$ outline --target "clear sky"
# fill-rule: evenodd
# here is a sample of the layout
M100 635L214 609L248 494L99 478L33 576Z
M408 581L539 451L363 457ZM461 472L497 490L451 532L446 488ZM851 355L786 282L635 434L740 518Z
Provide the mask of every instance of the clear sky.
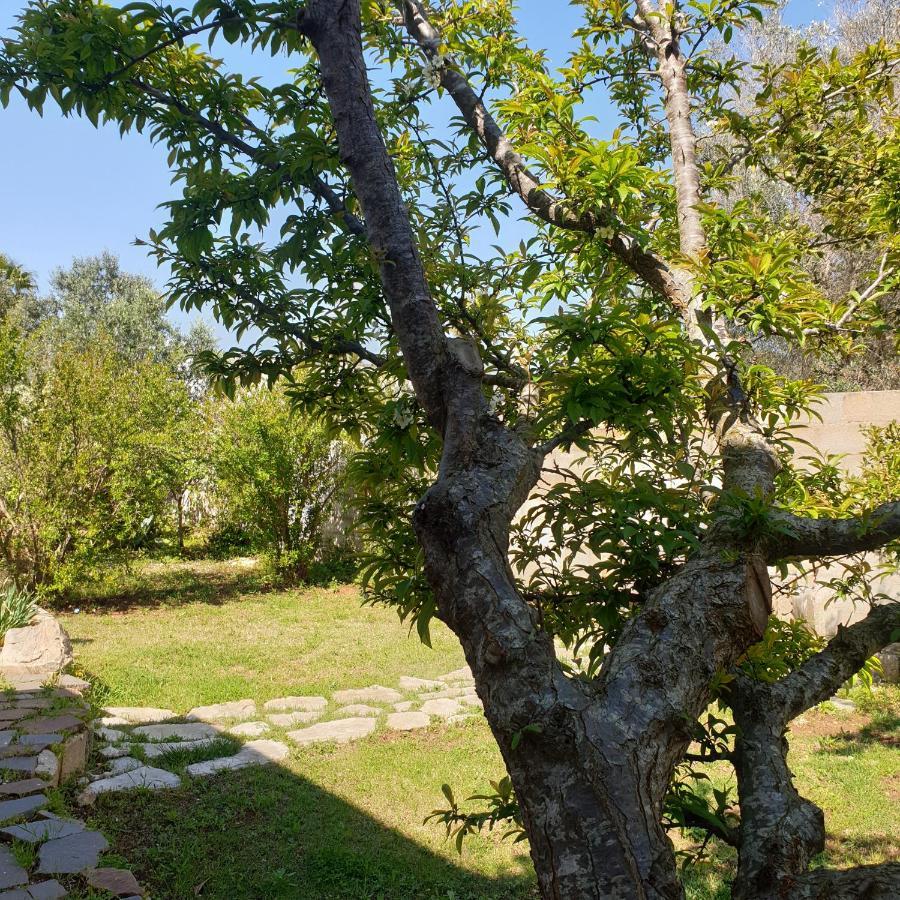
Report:
M121 138L112 124L95 129L87 120L75 117L65 119L48 103L42 119L28 109L24 102L14 97L6 110L0 109L0 250L36 275L43 289L54 267L68 265L74 257L90 255L106 249L119 255L126 269L148 275L161 289L167 276L133 241L164 220L158 204L177 195L166 166L164 148L152 145L146 135L130 134ZM520 24L532 47L546 47L552 61L562 63L578 13L563 0L520 0ZM828 17L830 0L789 0L785 18L794 25ZM254 72L275 77L290 65L285 58L260 54ZM0 0L0 34L5 33L26 0ZM249 71L243 53L237 60L242 71ZM172 319L183 323L184 315L175 310Z

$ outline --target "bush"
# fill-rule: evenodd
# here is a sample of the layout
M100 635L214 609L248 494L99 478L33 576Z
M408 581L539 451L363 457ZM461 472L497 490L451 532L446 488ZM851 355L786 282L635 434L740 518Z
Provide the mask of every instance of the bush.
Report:
M34 596L30 591L18 588L13 582L7 582L0 590L0 641L8 630L27 626L32 620L37 612L37 608Z

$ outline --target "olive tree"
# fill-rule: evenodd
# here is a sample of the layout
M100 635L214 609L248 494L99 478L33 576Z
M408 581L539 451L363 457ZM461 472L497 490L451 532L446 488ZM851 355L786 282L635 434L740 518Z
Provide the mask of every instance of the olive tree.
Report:
M815 388L753 363L739 335L759 333L849 353L877 319L876 299L896 283L899 144L889 98L898 49L878 41L846 61L803 46L788 65L760 70L758 102L745 114L727 104L743 67L707 52L711 35L726 41L761 9L744 0L577 0L581 18L570 56L558 72L520 36L510 0L306 0L201 0L191 5L45 0L27 3L0 59L1 93L144 132L164 144L183 191L146 244L172 270L171 296L186 308L211 307L225 325L261 336L207 362L222 384L282 378L297 405L314 406L363 443L353 466L370 535L366 590L422 623L435 614L459 636L509 775L504 812L523 824L543 897L679 897L682 891L667 824L698 821L739 850L736 897L896 896L897 864L842 871L808 868L824 844L823 813L793 788L784 733L790 720L831 693L892 637L898 606L882 603L828 643L765 639L779 665L747 665L754 647L770 632L771 573L837 556L897 545L900 503L867 482L842 484L828 464L805 470L791 459L790 424L814 400ZM729 187L732 158L700 163L696 141L700 126L726 129L745 161L758 160L814 203L836 242L863 230L888 259L864 290L828 299L800 263L816 249L801 222L773 220L752 196L730 206L713 200ZM736 767L740 824L682 802L691 790L683 775L694 741ZM201 39L284 56L284 80L244 77L192 42ZM556 655L554 636L587 647L587 670L574 674ZM615 123L600 136L594 117L598 90L613 101ZM558 484L520 511L547 466L557 469ZM708 714L712 698L732 707L736 729ZM558 462L564 448L583 457L578 467ZM892 127L874 131L869 121L883 110Z

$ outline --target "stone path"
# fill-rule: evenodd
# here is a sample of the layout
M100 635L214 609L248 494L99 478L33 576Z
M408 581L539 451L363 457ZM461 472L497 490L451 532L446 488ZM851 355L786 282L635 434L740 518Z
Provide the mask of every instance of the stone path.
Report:
M101 745L97 755L104 767L86 780L78 801L87 805L104 793L136 788L161 789L180 786L183 774L195 779L245 767L282 761L288 757L291 744L300 747L321 743L347 744L373 734L380 729L404 733L433 725L466 721L482 709L470 671L465 667L435 679L401 676L397 688L378 685L334 691L330 698L318 696L289 696L267 700L260 708L252 698L196 707L181 716L169 709L130 707L107 707L93 728ZM243 742L238 751L226 756L205 758L222 737ZM184 766L185 755L194 753L200 758ZM177 753L177 765L166 758Z
M137 900L145 894L132 873L121 869L97 867L101 854L110 848L103 834L88 828L82 820L61 817L49 809L52 804L48 790L84 771L90 749L89 708L80 695L90 684L67 674L59 677L54 686L45 687L28 672L27 677L17 678L13 688L0 694L0 839L7 843L0 844L0 900L53 900L66 897L71 889L83 893L87 887L106 891L117 897Z

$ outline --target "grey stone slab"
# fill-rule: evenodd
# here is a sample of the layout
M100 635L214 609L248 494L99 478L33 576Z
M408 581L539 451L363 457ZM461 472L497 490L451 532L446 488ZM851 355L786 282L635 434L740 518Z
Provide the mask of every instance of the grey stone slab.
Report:
M79 802L83 804L90 804L102 793L123 791L138 788L143 788L154 790L177 787L181 785L181 780L178 776L164 770L148 766L143 766L137 769L94 782L86 787L84 791L79 795Z
M42 819L19 825L11 826L0 829L4 834L8 835L14 839L33 843L60 838L86 830L83 822L75 820L70 820L58 819Z
M29 734L42 734L81 729L84 725L82 719L71 714L49 717L39 717L25 721L18 726L19 730Z
M352 717L316 724L303 729L287 732L287 737L301 745L324 742L346 743L371 734L376 728L376 720L369 717Z
M256 703L249 699L245 699L216 704L196 707L189 711L186 718L190 721L216 722L234 720L246 720L255 718L257 714Z
M430 722L430 716L425 713L415 711L411 712L397 712L389 714L387 718L387 727L392 730L407 731L423 728L428 726Z
M328 702L325 697L317 696L287 696L269 700L264 703L264 709L268 712L283 712L299 710L308 711L319 711L324 710L327 706Z
M272 729L266 722L258 721L256 722L246 722L232 726L227 729L228 733L240 737L259 737Z
M49 880L28 886L29 897L33 900L59 900L68 896L68 893L61 883L56 880Z
M443 675L439 676L439 680L446 682L470 682L474 681L471 669L467 666L447 673Z
M382 709L363 704L352 704L347 706L342 707L337 710L337 714L343 716L380 716Z
M318 711L305 711L299 710L294 712L273 714L268 716L269 721L274 725L278 727L290 727L315 721L321 717L322 713Z
M129 746L107 746L99 749L99 754L106 759L112 759L127 756L130 751Z
M447 719L454 715L458 714L463 710L460 704L457 700L449 698L428 700L420 706L421 712Z
M27 883L28 879L28 873L17 861L11 850L5 847L0 847L0 888L10 888Z
M16 888L10 891L5 891L0 894L0 900L33 900L32 895L23 889Z
M109 772L114 775L134 770L141 767L144 764L139 760L128 756L110 760L109 767Z
M16 772L23 772L30 775L34 774L38 761L36 756L30 756L28 757L16 757L0 760L0 770L6 770Z
M109 743L118 743L124 740L127 736L126 732L121 730L107 727L95 727L95 732L99 738Z
M283 743L270 740L249 741L240 752L231 756L195 763L186 767L187 774L193 777L200 777L214 774L220 771L239 769L254 765L261 765L284 760L289 754L289 748Z
M15 737L16 733L14 730L0 730L0 747L8 745L12 740Z
M144 755L148 759L154 759L173 751L191 749L198 749L213 744L219 737L213 737L211 738L203 738L190 741L147 743L132 745L132 749L135 746L140 747Z
M19 737L16 743L27 746L31 746L39 750L56 743L60 743L64 740L64 736L60 733L44 733L40 734L24 734Z
M410 676L401 676L398 683L401 690L408 691L439 690L449 687L445 681L424 679Z
M29 814L47 805L47 797L42 794L26 796L12 800L0 801L0 822L6 822Z
M400 701L402 702L392 704L394 711L399 712L407 712L411 710L414 705L414 701Z
M91 887L106 891L117 897L132 895L143 893L142 888L131 871L114 868L98 868L85 870L82 874L86 881Z
M436 699L459 698L471 694L474 688L470 686L458 686L443 689L443 690L429 692L421 694L420 699L424 701Z
M335 702L342 705L348 704L376 702L391 703L403 700L403 696L399 691L378 685L373 685L365 688L341 690L334 692L332 696Z
M9 708L7 709L0 710L0 723L13 723L25 718L33 713L33 711L29 709L19 708Z
M97 831L85 830L80 832L46 842L39 849L37 872L41 874L74 874L90 867L95 867L101 853L110 848L107 840Z
M12 795L17 796L22 796L40 791L46 788L46 782L41 779L35 778L9 782L0 785L0 796Z
M178 714L169 709L148 707L122 707L106 707L104 711L110 716L120 718L132 724L148 724L159 723L178 718Z
M145 725L133 728L131 732L133 736L139 736L151 741L161 741L174 739L181 740L193 740L213 737L220 733L220 729L212 725L198 722L197 723L177 724L166 723Z

